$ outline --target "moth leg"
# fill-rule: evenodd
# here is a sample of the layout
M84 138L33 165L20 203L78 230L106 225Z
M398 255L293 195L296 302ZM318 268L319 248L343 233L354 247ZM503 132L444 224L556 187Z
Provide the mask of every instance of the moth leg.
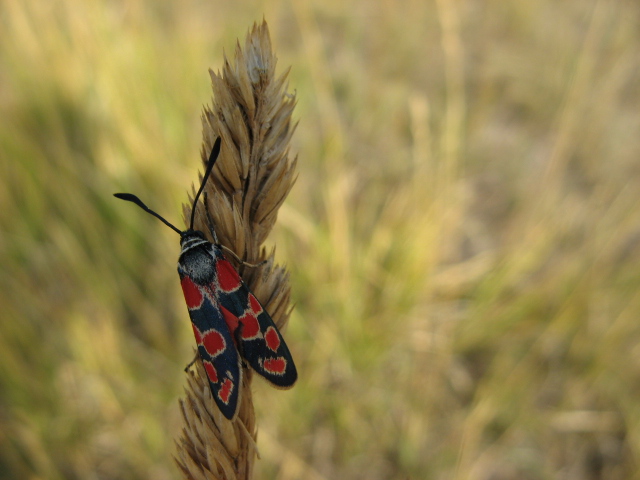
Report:
M218 245L228 253L242 265L247 266L252 268L256 268L264 265L268 263L268 260L264 260L256 264L250 263L243 260L232 250L224 245L219 244L217 236L213 227L213 221L209 211L207 198L207 194L205 191L204 196L204 200L205 208L208 222L208 227L214 241L214 243Z
M243 260L235 254L232 250L227 247L223 245L220 245L222 249L223 249L235 258L241 264L252 268L256 268L268 263L268 260L264 260L256 264L254 264L247 262Z
M214 241L213 243L217 244L237 260L241 264L252 268L256 268L268 263L268 260L264 260L256 264L249 263L241 259L237 254L227 247L223 245L220 245L217 236L213 227L214 223L209 211L208 202L207 191L204 194L204 201L205 209L207 217L207 221L208 227Z
M184 369L184 372L187 373L192 366L197 362L200 357L199 353L197 351L194 357Z

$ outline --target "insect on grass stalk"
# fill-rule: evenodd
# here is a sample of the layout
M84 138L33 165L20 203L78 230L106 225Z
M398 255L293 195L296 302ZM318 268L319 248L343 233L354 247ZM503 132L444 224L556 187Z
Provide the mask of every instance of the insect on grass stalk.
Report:
M248 34L243 49L238 42L232 60L225 58L221 73L210 72L213 91L212 105L204 109L202 117L203 131L202 160L205 166L214 142L219 136L222 140L222 148L215 167L204 186L202 198L206 205L198 204L191 209L192 201L184 206L184 222L188 225L193 214L193 228L205 232L209 241L214 242L211 232L215 230L218 242L242 259L242 263L228 255L227 259L235 263L243 281L270 314L280 331L286 326L290 311L290 288L288 271L274 264L274 253L266 251L262 245L275 223L278 209L293 186L297 159L289 156L289 143L295 127L291 119L295 101L294 96L287 93L286 72L276 78L276 58L273 53L267 25L264 21L259 25L255 24ZM198 359L189 374L184 398L180 400L183 428L177 442L176 461L185 479L213 478L235 480L252 478L253 464L257 455L256 440L257 430L251 390L252 371L244 366L238 412L233 421L227 420L213 401L202 362Z

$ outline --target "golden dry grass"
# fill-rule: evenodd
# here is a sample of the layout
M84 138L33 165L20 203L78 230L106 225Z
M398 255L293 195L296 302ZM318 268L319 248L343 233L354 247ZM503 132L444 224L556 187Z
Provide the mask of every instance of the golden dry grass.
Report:
M0 386L0 478L179 478L173 443L181 428L179 404L193 341L175 270L177 235L149 217L112 199L113 191L132 191L175 224L199 168L200 108L211 96L207 68L217 69L252 23L267 18L280 68L291 66L289 90L296 92L298 128L292 142L300 173L266 245L277 245L275 260L290 270L293 310L285 336L299 367L300 379L294 390L282 392L255 381L253 393L259 430L255 478L625 479L638 477L639 436L640 193L640 7L633 1L414 2L264 2L250 6L236 2L38 2L7 0L0 5L0 155L1 161Z

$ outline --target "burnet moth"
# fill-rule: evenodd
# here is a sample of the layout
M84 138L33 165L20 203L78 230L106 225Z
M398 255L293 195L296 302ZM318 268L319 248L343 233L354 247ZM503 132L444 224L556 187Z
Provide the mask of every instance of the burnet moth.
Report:
M150 209L135 195L117 192L114 197L132 202L167 225L180 235L181 250L178 262L178 273L191 320L199 355L205 368L213 398L224 416L230 420L234 419L238 409L242 379L241 356L259 374L276 387L289 388L297 381L297 372L293 360L281 334L268 313L243 282L235 268L225 257L212 229L215 243L208 242L202 232L193 229L197 203L220 152L221 138L218 138L212 148L202 182L193 202L189 229L182 231Z

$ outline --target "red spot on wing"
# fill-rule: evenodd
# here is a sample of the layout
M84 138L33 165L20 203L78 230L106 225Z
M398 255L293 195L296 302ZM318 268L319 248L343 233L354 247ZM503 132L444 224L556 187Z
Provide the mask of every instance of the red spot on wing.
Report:
M280 338L276 330L273 326L269 326L266 331L264 335L265 341L268 348L275 352L277 351L280 345Z
M226 260L222 259L218 259L216 263L218 276L218 280L221 290L228 292L236 291L241 285L241 280L239 275L232 265Z
M226 404L228 404L228 402L234 387L234 385L230 378L226 378L228 379L225 379L218 393L218 397Z
M261 313L263 309L262 308L262 307L256 298L253 294L249 294L249 299L251 308L253 312L257 315Z
M224 351L226 347L225 341L222 335L216 330L208 330L202 337L202 343L209 354L213 357L215 357Z
M187 275L181 279L181 284L186 303L189 309L195 309L199 308L202 304L203 300L203 295L201 291Z
M278 358L268 359L264 360L263 365L264 370L270 373L277 374L284 374L286 369L286 360L282 357L276 357Z
M202 344L202 336L196 325L192 323L192 326L197 344Z
M205 360L203 363L207 376L211 383L217 383L218 381L217 371L211 362Z
M249 311L244 314L240 319L241 323L243 324L242 337L244 339L251 339L257 337L260 332L259 324L257 318L254 313Z

